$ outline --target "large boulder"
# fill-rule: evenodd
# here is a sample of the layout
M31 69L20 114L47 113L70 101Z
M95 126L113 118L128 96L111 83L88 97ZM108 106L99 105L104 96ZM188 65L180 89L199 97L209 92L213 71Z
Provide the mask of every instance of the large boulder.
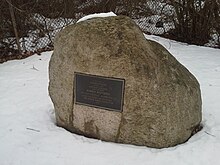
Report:
M195 131L201 121L201 96L199 83L193 75L170 54L164 47L157 43L146 39L137 25L130 18L123 16L115 16L117 17L97 18L90 19L67 27L56 36L54 50L49 66L49 93L54 105L57 125L75 133L107 141L146 146L160 148L173 146L187 141ZM124 89L123 107L121 111L108 110L98 107L76 104L75 97L75 73L81 73L98 76L117 78L125 80Z

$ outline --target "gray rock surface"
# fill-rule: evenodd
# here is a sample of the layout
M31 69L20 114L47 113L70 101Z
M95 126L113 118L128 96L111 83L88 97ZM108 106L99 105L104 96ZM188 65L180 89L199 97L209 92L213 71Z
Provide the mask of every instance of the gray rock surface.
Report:
M191 135L200 123L202 118L201 107L201 96L199 84L195 77L168 52L164 47L157 43L152 41L146 40L139 28L130 18L123 16L116 16L118 17L95 18L69 26L63 30L56 36L54 50L49 66L49 93L54 105L57 125L65 128L75 133L107 141L146 146L158 148L169 147L185 142ZM95 75L125 79L125 83L124 104L122 113L91 107L80 105L74 103L74 72L78 72Z

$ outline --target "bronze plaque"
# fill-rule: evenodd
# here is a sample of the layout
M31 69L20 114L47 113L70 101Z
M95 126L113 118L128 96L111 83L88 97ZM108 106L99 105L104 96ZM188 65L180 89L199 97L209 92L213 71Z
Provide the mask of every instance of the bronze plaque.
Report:
M77 104L99 108L109 110L120 112L122 112L123 108L124 87L125 81L124 79L114 78L85 74L81 73L76 73L76 71L74 75L75 79L74 87L75 97L75 103Z

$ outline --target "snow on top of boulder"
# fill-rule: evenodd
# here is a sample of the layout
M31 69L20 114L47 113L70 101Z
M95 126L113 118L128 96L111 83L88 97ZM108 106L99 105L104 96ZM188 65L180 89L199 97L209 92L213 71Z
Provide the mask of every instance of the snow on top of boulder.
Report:
M117 16L115 13L111 12L106 12L108 13L97 13L88 15L81 18L76 22L78 23L84 21L88 19L99 17L104 17Z

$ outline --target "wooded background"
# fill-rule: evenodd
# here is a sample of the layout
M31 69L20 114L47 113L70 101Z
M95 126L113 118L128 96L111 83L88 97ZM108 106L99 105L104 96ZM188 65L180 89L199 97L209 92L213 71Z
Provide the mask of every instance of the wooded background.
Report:
M0 58L13 58L13 56L18 56L22 57L31 55L31 54L53 49L53 39L57 32L58 32L66 26L74 23L80 18L88 14L112 11L118 15L126 15L132 18L140 27L144 33L160 35L165 37L192 44L202 45L220 48L220 0L117 0L119 1L111 0L2 0L0 4Z

